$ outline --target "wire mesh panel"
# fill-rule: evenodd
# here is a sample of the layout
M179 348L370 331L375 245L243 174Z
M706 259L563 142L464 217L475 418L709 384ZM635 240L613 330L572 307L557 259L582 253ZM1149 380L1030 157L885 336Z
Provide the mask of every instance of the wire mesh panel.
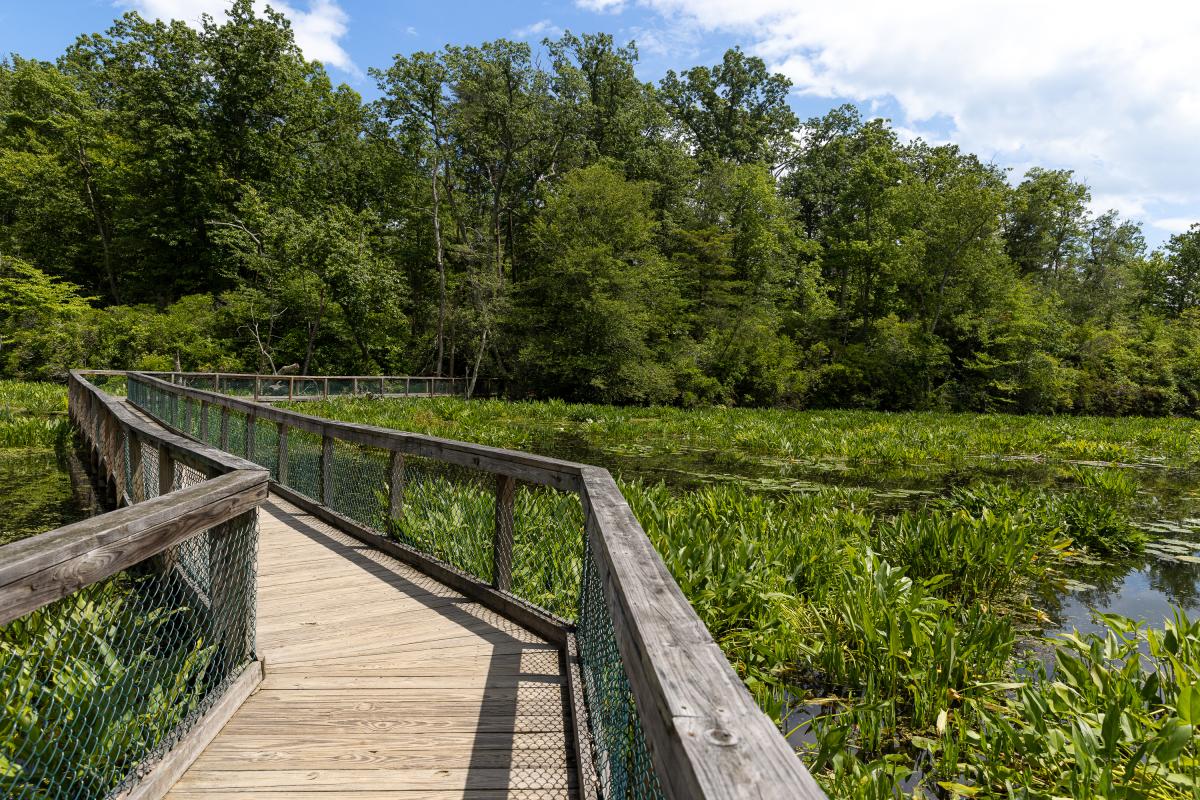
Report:
M214 390L217 376L209 374L192 374L179 376L179 383L190 388L205 390Z
M222 409L218 406L214 404L209 404L206 412L201 412L207 417L206 436L201 437L207 444L214 446L219 446L220 442L220 429L221 425Z
M254 623L257 511L250 511L196 533L136 564L0 626L0 797L57 800L107 797L127 790L217 702L254 657ZM100 476L116 482L117 495L130 505L208 480L206 473L166 454L168 445L145 430L135 434L131 424L72 377L72 413L91 449L100 454ZM156 396L138 381L128 381L130 397L186 428L188 404Z
M260 397L264 398L279 399L289 397L289 379L286 377L277 377L265 378L261 381L260 388Z
M220 379L220 391L225 394L236 396L252 396L254 393L256 379L252 377L244 377L223 375Z
M294 397L299 398L303 398L322 397L324 390L322 381L313 379L298 379L294 381Z
M584 563L579 619L576 633L592 736L594 761L604 798L660 798L664 796L651 760L633 696L617 645L612 620L589 546Z
M389 502L389 474L390 452L342 441L334 441L333 446L333 460L331 466L330 497L325 498L325 504L342 514L366 526L379 531L386 530Z
M322 442L320 437L304 431L294 429L289 431L288 440L287 461L288 465L286 486L310 498L317 499L320 493L321 473L321 456Z
M227 422L227 441L223 450L243 458L247 456L248 427L249 419L245 413L226 408Z
M389 521L390 533L398 540L416 549L434 556L485 582L493 581L492 549L495 524L495 483L492 474L426 458L406 456L404 466L403 504L399 514Z
M0 627L0 693L4 698L0 729L0 795L10 798L99 798L135 783L141 766L167 750L222 696L227 685L253 657L254 559L257 515L248 514L201 534L135 568L84 589ZM203 572L184 569L187 563L205 565Z
M355 380L351 378L327 378L328 392L330 397L336 396L353 395L355 392Z
M518 483L515 487L513 510L513 545L511 559L512 578L510 592L519 598L569 621L574 621L578 614L584 551L584 520L582 504L578 495L549 488Z
M254 452L251 460L269 471L272 479L278 480L279 430L276 423L257 417L254 428Z

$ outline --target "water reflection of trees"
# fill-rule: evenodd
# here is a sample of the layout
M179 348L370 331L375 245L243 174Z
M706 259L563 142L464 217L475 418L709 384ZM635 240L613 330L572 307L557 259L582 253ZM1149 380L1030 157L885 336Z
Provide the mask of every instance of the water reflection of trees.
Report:
M1148 567L1149 583L1152 588L1163 593L1174 604L1189 610L1200 606L1197 595L1200 578L1200 565L1181 562L1170 562L1151 558Z
M1162 594L1171 604L1190 610L1200 608L1200 565L1147 557L1140 560L1126 560L1110 564L1078 565L1069 571L1069 578L1092 587L1065 594L1050 594L1041 598L1049 615L1060 623L1064 621L1064 606L1072 599L1087 607L1102 610L1115 604L1125 589L1126 579L1131 573L1140 572L1145 575L1147 584L1151 589Z

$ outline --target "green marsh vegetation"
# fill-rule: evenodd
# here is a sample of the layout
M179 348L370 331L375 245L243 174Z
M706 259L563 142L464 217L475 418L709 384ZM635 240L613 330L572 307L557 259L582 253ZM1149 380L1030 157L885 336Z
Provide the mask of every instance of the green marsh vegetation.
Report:
M0 380L0 507L4 508L0 521L0 544L44 532L78 519L81 513L77 507L64 461L70 442L70 430L66 415L66 391L64 386L46 383Z
M143 608L131 580L121 577L88 587L0 628L0 677L6 693L6 724L0 742L0 787L6 795L50 800L62 797L105 797L117 787L142 756L158 747L173 729L196 710L209 686L204 681L214 651L196 635L194 647L168 647L172 628L188 627L191 614L187 608Z
M1195 724L1200 723L1200 625L1181 608L1147 627L1115 615L1099 616L1088 633L1074 633L1057 617L1072 590L1106 570L1119 576L1139 568L1156 548L1182 548L1197 520L1190 476L1197 467L1196 423L1188 420L1081 418L641 408L498 401L345 399L293 404L309 413L591 461L615 468L632 507L687 596L759 701L785 727L801 754L835 797L1194 797L1197 791ZM393 533L486 575L487 552L465 552L472 537L443 534L490 518L489 494L434 477L418 489L437 513L408 518ZM567 540L579 533L553 494L525 493L516 533L533 546L578 558ZM571 571L532 557L513 570L517 591L555 607L555 586ZM1195 600L1194 566L1184 562L1176 602Z

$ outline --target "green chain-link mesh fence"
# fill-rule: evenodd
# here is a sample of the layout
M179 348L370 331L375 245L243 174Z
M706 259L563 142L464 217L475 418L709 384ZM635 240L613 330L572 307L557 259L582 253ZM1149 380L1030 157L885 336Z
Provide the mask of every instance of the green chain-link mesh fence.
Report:
M0 796L25 800L69 800L110 797L134 785L156 758L171 748L220 698L254 656L254 579L258 512L249 512L194 536L122 572L0 626ZM160 466L157 448L123 434L110 450L122 462L112 466L124 474L126 503L158 496ZM204 482L204 474L179 462L173 462L172 490ZM101 444L102 423L84 431L85 437ZM157 397L157 409L168 410L169 400ZM139 386L131 385L133 392L147 399Z
M617 645L613 625L594 560L589 552L583 567L583 579L577 641L590 719L596 770L604 798L661 798L663 794L652 764L627 677Z
M603 798L662 798L613 631L613 624L585 541L583 508L578 494L514 481L511 506L496 501L501 488L495 473L419 456L403 454L394 515L392 501L393 453L341 440L333 441L328 482L323 477L322 437L296 428L287 428L286 470L281 470L278 424L258 419L252 460L269 470L285 486L371 529L449 564L483 582L495 584L497 561L511 565L511 584L506 591L514 599L576 624L585 698L590 717L594 762ZM169 388L129 378L131 399L150 414L170 413ZM245 414L229 409L227 451L244 457ZM423 379L387 379L387 391L403 392L406 383L412 394L429 392L431 384ZM497 525L512 526L512 552L493 552ZM214 403L208 425L208 442L216 444L220 410ZM561 696L554 696L554 709L561 709Z

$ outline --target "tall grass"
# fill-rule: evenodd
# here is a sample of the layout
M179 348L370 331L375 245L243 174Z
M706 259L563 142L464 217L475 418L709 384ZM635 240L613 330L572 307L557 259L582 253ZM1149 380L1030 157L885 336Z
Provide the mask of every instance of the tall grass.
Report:
M69 427L65 417L66 407L66 392L65 387L54 384L5 380L0 380L0 448L28 447L33 448L47 448L62 447L69 434Z
M980 460L1018 457L1121 464L1154 463L1173 468L1200 467L1200 421L1174 418L1051 417L917 412L903 414L849 410L793 411L778 409L715 408L686 410L670 407L630 408L598 405L447 398L387 400L345 398L328 401L293 403L292 408L326 417L373 424L492 445L525 449L549 443L557 436L597 450L636 452L643 456L675 455L693 450L721 452L756 461L764 459L829 464L837 462L898 466L925 464L953 468Z
M67 393L64 385L41 382L34 382L0 379L0 415L14 415L18 414L37 415L65 414L67 410Z

